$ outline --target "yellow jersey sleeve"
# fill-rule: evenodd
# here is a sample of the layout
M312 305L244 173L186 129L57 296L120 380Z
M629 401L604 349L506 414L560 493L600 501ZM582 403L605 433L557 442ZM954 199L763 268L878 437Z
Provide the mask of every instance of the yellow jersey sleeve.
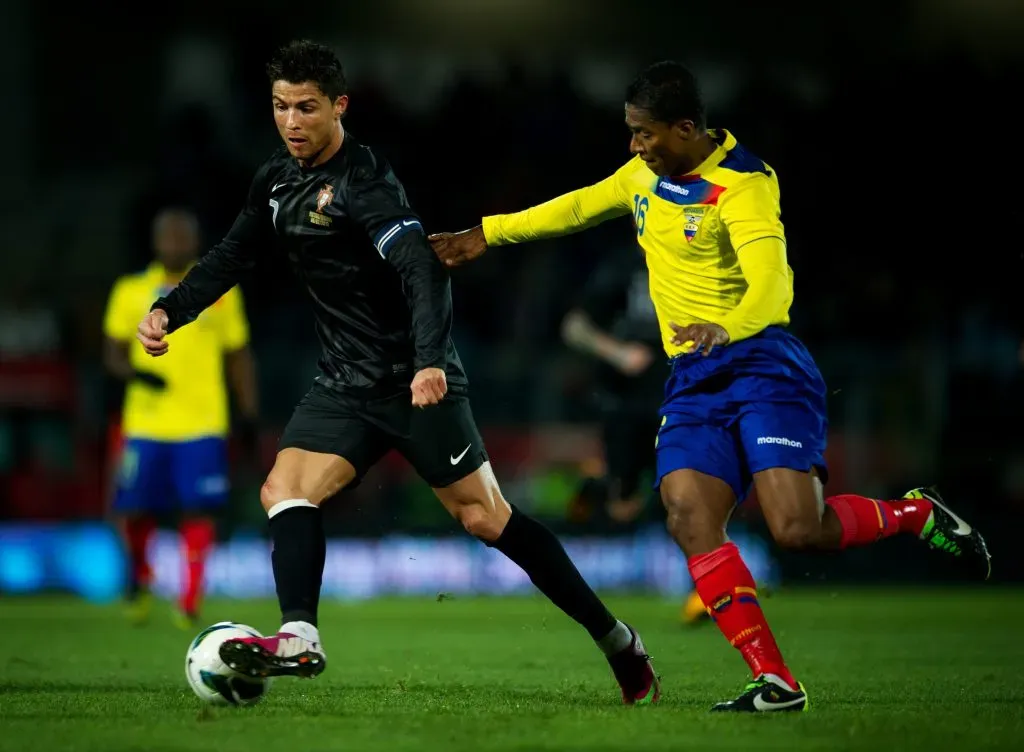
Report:
M528 209L515 213L483 217L482 224L485 239L489 245L498 246L560 236L580 231L612 218L630 213L632 209L629 183L640 162L637 156L609 177L595 184L563 195Z
M221 333L222 345L225 352L230 352L240 349L249 343L249 328L240 287L236 285L223 296L221 304L222 309Z
M747 288L741 300L720 323L730 336L730 341L742 340L758 333L770 325L788 323L788 311L793 299L792 273L787 262L785 235L782 223L778 184L774 176L755 175L724 192L720 205L720 215L738 259Z
M104 335L112 339L122 341L131 340L134 336L139 322L134 319L135 311L130 299L129 279L122 277L116 281L112 288L108 298L103 321L103 329Z
M738 259L747 288L740 301L720 322L733 342L751 337L771 325L788 323L788 311L793 299L793 289L791 273L786 258L786 246L781 239L774 237L762 237L745 244L738 252Z

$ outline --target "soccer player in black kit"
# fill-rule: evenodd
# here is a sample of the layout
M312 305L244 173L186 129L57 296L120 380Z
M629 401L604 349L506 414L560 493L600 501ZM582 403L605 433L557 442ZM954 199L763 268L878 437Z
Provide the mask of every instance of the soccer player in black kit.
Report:
M470 410L466 375L450 337L452 310L449 275L428 244L420 222L387 162L344 130L340 122L349 104L342 66L328 47L300 40L282 48L268 65L275 121L285 145L257 170L246 204L225 238L204 256L173 291L156 301L139 326L138 338L153 357L167 354L175 330L194 321L253 268L265 247L285 254L295 275L309 292L322 349L318 375L284 430L275 464L260 491L273 542L272 564L283 622L276 636L225 641L220 650L222 659L235 670L254 676L317 676L327 664L317 627L317 612L326 546L319 504L357 480L392 447L402 453L464 529L518 564L552 602L586 629L607 657L626 704L647 704L659 698L659 683L637 632L615 618L588 586L549 529L507 503L502 496Z

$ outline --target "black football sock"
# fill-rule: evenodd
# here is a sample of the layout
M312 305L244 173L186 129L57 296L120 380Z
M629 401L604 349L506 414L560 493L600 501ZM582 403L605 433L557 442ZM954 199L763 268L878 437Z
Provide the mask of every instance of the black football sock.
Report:
M269 510L269 525L273 543L272 564L283 624L296 621L317 625L317 612L326 554L326 543L321 510L306 500L288 500L280 502Z
M524 570L536 587L555 605L586 629L593 639L600 642L614 632L619 624L583 578L554 534L541 523L522 513L513 504L510 520L497 540L487 544L500 551Z

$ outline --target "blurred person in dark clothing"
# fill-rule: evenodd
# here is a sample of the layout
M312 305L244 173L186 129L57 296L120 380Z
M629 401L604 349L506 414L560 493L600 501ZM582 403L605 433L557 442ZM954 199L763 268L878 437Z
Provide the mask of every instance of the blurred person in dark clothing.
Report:
M637 519L645 507L648 495L641 486L642 475L654 472L654 442L659 423L657 411L662 399L668 367L661 350L660 332L648 287L648 272L639 248L629 251L617 250L605 259L563 321L562 334L566 344L598 359L597 388L593 395L594 406L601 418L606 474L599 495L604 497L609 518L615 522L627 523Z

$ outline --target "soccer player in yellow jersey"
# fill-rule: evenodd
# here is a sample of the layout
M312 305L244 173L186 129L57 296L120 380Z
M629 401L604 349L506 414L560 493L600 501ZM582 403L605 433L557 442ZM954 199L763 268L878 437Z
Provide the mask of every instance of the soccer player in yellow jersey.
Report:
M112 511L119 520L129 556L129 612L137 622L148 616L150 573L145 551L155 526L154 516L171 511L173 501L183 514L180 527L186 564L176 618L182 626L191 626L197 617L206 555L215 535L213 515L226 502L228 485L226 437L229 429L229 401L226 382L232 382L243 426L254 427L257 410L256 380L250 351L248 325L239 288L235 287L201 315L195 325L175 334L175 346L182 355L173 359L151 359L135 337L138 320L148 312L152 300L174 287L197 258L200 241L196 217L183 209L167 209L158 214L152 227L156 259L146 270L118 278L110 293L104 321L105 344L104 363L110 373L126 383L121 426L123 441Z
M659 319L664 348L671 361L656 446L657 478L671 533L685 553L696 590L718 627L749 664L754 677L737 699L715 705L713 710L751 712L806 710L808 697L785 663L759 605L754 580L724 531L733 508L754 484L769 529L779 544L794 548L836 549L867 544L899 532L910 534L988 577L990 566L984 539L928 489L915 489L899 500L883 501L849 494L825 499L826 388L811 355L787 329L793 294L793 273L788 264L776 172L740 145L730 132L706 128L705 109L695 77L681 64L663 61L645 70L627 87L625 113L634 158L607 179L518 213L483 218L481 225L460 233L431 235L436 254L451 267L475 258L488 248L576 232L616 216L631 214L649 267L651 294Z

